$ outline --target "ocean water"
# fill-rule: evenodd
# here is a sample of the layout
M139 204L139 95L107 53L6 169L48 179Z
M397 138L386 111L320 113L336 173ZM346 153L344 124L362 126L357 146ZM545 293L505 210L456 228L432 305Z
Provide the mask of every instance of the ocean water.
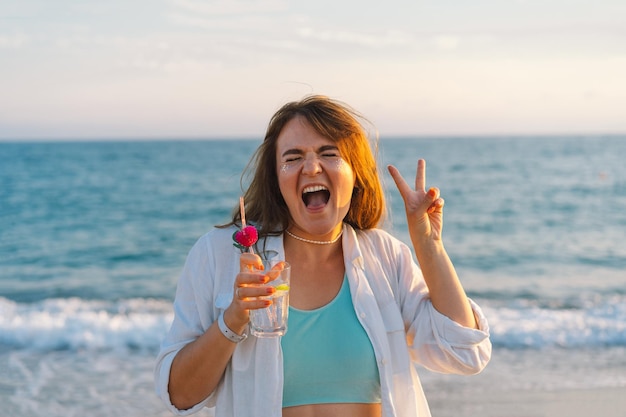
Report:
M240 174L259 141L252 140L201 141L0 143L0 405L0 416L169 416L153 393L152 370L159 344L172 319L172 302L179 271L194 241L217 223L226 221L241 192ZM450 398L475 398L522 391L626 387L626 137L566 137L380 139L380 165L396 164L410 182L414 176L417 158L427 159L427 184L439 186L445 199L444 240L469 295L483 307L492 327L493 361L482 374L472 377L446 376L419 370L434 416L471 415L474 411L451 402ZM408 243L402 202L389 175L383 174L389 206L389 218L384 227Z

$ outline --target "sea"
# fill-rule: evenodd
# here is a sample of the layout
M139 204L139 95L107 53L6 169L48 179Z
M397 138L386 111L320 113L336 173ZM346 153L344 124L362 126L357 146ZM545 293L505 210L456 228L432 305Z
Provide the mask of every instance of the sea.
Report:
M188 252L196 240L215 225L227 221L248 179L240 176L261 139L210 140L0 142L0 417L153 417L170 415L153 392L153 369L159 345L172 320L172 304L178 277ZM438 186L445 201L443 241L469 296L481 305L490 323L494 359L480 375L466 377L442 375L418 368L434 416L488 415L488 404L501 396L522 395L526 392L601 389L626 391L626 136L578 136L532 137L379 137L377 154L388 204L388 217L382 227L409 244L402 201L385 167L395 164L410 183L414 179L418 157L427 160L427 186Z

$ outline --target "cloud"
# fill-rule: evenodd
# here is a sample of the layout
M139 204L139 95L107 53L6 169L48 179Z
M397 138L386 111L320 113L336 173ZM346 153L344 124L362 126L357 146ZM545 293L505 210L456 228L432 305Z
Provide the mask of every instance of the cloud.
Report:
M15 34L11 35L0 35L0 49L19 49L27 45L29 39L26 35L20 34Z
M318 31L311 28L302 28L298 30L298 35L305 39L314 40L327 43L342 43L374 48L380 48L390 46L400 46L409 44L413 41L413 37L409 34L398 31L388 31L382 34L368 34L341 30L341 31L324 30Z
M440 49L445 50L454 50L458 48L459 42L459 38L455 36L444 35L434 37L434 42L436 46Z
M213 17L224 16L258 14L267 14L284 11L288 8L288 2L279 0L255 0L251 1L233 0L193 1L195 0L172 0L171 4L177 8L185 12L189 12L195 15L199 14Z
M235 16L224 17L216 15L205 15L199 14L195 15L186 13L176 12L169 13L167 17L172 24L185 28L203 29L207 32L216 33L235 33L258 32L266 31L271 28L275 27L277 24L267 17L260 15L248 15L233 17Z

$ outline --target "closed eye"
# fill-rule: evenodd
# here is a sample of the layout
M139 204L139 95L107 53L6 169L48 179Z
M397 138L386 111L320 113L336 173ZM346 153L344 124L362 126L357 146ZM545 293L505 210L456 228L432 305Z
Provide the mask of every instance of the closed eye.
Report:
M283 162L286 163L296 162L302 160L304 157L304 152L298 149L288 149L282 154ZM337 147L329 145L326 145L319 148L316 153L323 158L335 158L342 157Z
M319 154L323 157L340 157L341 155L337 147L336 146L326 145L327 146L322 146L318 151Z

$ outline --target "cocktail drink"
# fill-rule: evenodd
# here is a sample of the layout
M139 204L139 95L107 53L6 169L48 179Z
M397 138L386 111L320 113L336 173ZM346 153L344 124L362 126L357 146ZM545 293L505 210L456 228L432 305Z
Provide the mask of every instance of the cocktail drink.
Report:
M287 330L287 323L289 307L290 266L286 261L271 260L269 261L264 261L264 271L258 272L269 275L271 281L267 284L274 286L276 290L271 296L263 297L259 297L262 299L268 299L272 301L271 305L265 308L261 309L250 310L250 332L257 337L272 337L281 336L285 334Z

